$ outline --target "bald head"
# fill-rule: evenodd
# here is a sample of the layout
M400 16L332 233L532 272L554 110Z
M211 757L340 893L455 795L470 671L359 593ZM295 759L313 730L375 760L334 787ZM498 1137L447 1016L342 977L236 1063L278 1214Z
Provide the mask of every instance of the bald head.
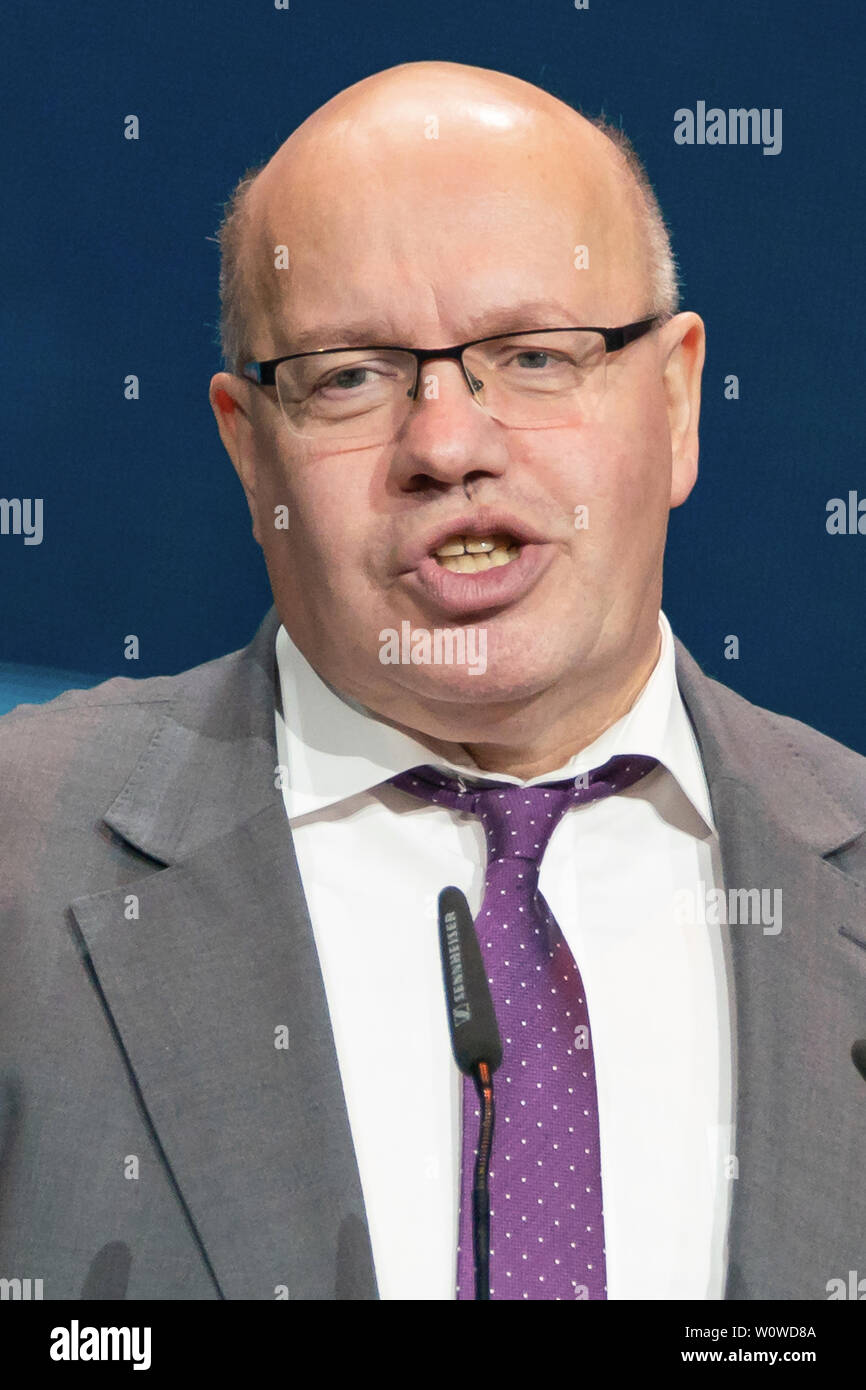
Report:
M664 225L643 168L620 132L589 120L545 91L510 75L452 63L425 62L402 65L371 76L338 94L310 116L260 169L249 171L236 189L221 230L224 358L233 371L248 354L262 357L290 350L308 325L301 287L315 278L332 289L334 326L350 317L360 275L390 273L378 289L385 300L405 294L463 302L466 285L442 283L452 270L442 253L450 238L462 238L461 266L474 280L475 296L485 297L495 276L501 295L518 303L524 296L516 282L531 272L540 252L571 258L577 245L588 248L579 286L587 322L609 322L618 300L635 305L635 313L672 314L676 308L676 276ZM519 214L527 227L524 264L507 267L496 253L497 235ZM288 247L289 265L280 264L275 247ZM328 308L326 297L317 296L316 314Z

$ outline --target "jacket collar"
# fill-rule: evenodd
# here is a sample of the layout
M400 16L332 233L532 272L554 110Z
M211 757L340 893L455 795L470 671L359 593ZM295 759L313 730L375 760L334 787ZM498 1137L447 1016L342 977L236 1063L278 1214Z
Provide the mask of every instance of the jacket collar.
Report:
M697 738L715 811L714 786L717 798L724 784L740 785L754 790L761 813L774 821L782 833L824 856L861 835L866 825L861 806L857 807L856 790L837 783L829 787L822 778L825 752L819 745L827 740L813 730L751 704L728 687L706 676L679 639L675 639L677 680ZM792 733L807 734L815 745L816 763L803 763L802 745L796 746Z
M234 830L264 810L282 805L275 781L276 754L274 712L278 688L275 659L275 640L280 621L274 606L270 609L249 646L161 683L173 691L156 732L124 787L104 815L105 823L134 848L165 865L177 863L208 842Z
M279 689L274 651L280 618L272 606L248 647L174 678L177 689L160 726L126 785L106 812L105 822L138 850L165 864L175 863L206 842L238 826L268 807L282 804L275 780L276 754L274 711ZM758 708L705 675L679 639L674 638L677 679L699 746L712 799L713 788L729 782L757 789L760 809L786 834L823 856L861 835L866 827L854 791L846 799L844 787L824 785L819 766L805 765L783 719Z

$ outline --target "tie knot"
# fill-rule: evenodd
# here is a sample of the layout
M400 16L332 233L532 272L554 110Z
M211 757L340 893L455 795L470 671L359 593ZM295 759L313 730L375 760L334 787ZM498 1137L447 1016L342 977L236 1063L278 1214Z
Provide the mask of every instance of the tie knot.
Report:
M561 817L570 807L601 799L615 793L636 782L656 766L657 760L643 755L618 755L599 767L572 779L523 788L508 784L473 785L430 766L417 767L390 780L393 784L424 800L453 807L479 816L486 835L489 864L510 859L521 859L539 862Z
M487 840L488 863L518 858L539 863L552 834L566 810L576 803L574 785L570 783L527 788L509 787L482 790L474 796L473 812L480 816Z

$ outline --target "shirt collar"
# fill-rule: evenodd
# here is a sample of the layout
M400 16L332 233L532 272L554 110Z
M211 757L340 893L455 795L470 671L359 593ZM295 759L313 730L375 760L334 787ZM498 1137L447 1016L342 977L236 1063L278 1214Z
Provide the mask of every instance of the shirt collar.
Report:
M432 752L430 748L336 691L319 677L280 625L276 639L276 657L282 706L276 713L278 763L287 769L283 794L290 819L311 813L367 790L412 767L427 763L455 774L524 786L572 778L603 764L616 754L639 754L654 757L666 767L711 831L715 831L709 795L698 748L676 681L674 638L665 614L659 610L661 646L655 667L630 710L560 769L526 781L506 774L484 774L456 744L452 756Z

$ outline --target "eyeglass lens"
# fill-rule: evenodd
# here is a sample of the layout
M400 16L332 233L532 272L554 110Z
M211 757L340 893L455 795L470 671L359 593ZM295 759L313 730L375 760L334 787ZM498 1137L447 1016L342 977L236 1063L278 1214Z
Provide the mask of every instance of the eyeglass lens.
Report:
M308 354L282 362L276 370L277 395L290 430L305 438L385 440L395 436L417 399L438 399L441 393L441 364L434 359L423 365L418 382L416 359L410 352L397 349L348 349L344 351ZM499 422L514 429L573 425L594 415L604 390L606 356L603 335L585 330L569 330L490 339L465 349L462 358L466 383L478 405Z

